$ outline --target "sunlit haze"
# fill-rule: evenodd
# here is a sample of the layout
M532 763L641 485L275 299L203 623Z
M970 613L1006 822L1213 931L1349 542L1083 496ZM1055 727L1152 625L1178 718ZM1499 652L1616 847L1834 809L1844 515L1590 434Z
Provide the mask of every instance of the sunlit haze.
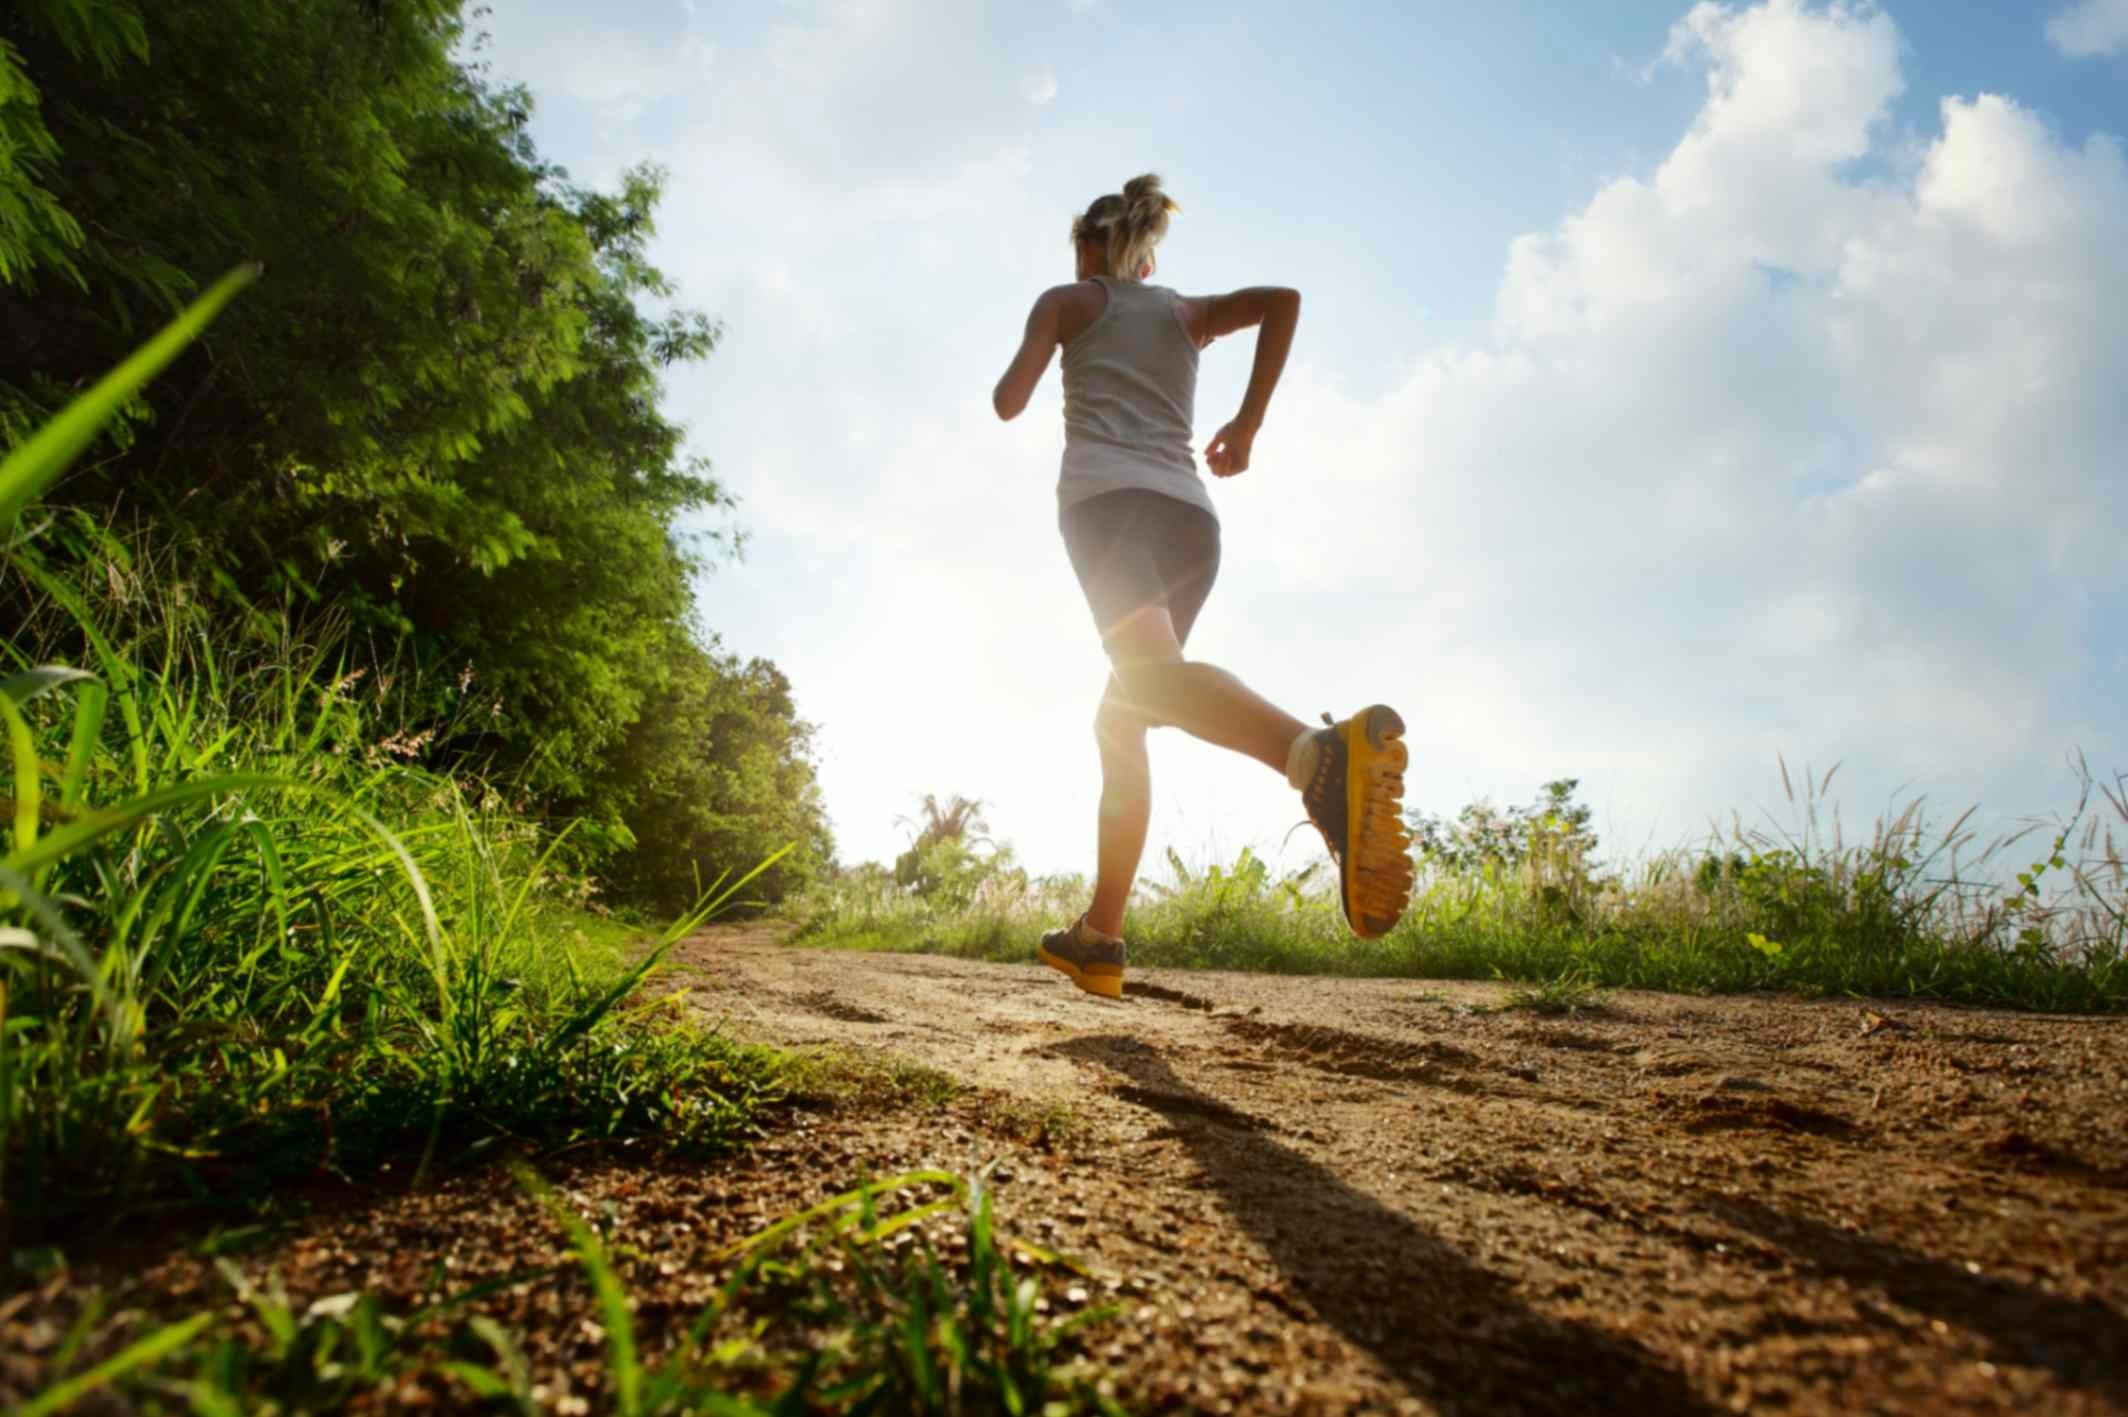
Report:
M706 618L730 651L779 663L818 732L822 784L844 861L891 857L921 793L985 798L992 828L1035 870L1090 870L1097 777L1090 723L1105 665L1054 526L1060 396L1054 370L1021 420L999 424L988 400L1036 293L1071 277L1070 216L1138 172L1158 171L1181 205L1154 279L1191 293L1276 282L1304 292L1299 338L1248 473L1219 485L1225 565L1191 647L1304 719L1388 700L1412 723L1411 804L1446 814L1475 797L1525 802L1546 778L1579 776L1608 848L1677 845L1732 811L1785 813L1776 758L1844 766L1834 795L1864 821L1901 793L2008 817L2066 806L2075 747L2101 768L2128 767L2128 491L2119 452L2128 442L2128 2L1735 5L1497 0L1488 6L1040 3L496 0L481 58L535 91L540 148L585 183L651 160L671 171L654 258L727 332L715 356L672 380L668 406L738 500L747 551L702 587ZM1197 859L1278 844L1302 813L1281 780L1166 732L1155 736L1153 842ZM1245 335L1205 353L1198 446L1238 405L1251 350Z

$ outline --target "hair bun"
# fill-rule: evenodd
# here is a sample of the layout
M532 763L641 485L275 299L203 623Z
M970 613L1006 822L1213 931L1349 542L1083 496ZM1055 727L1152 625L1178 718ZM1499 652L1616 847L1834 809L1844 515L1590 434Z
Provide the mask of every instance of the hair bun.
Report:
M1072 224L1073 241L1099 240L1106 248L1107 272L1131 279L1141 278L1141 273L1151 268L1154 248L1166 233L1169 215L1181 209L1162 189L1158 175L1147 173L1129 180L1120 194L1108 194L1096 199Z
M1125 184L1121 194L1131 215L1142 221L1158 218L1181 209L1162 189L1160 176L1148 173L1134 178Z

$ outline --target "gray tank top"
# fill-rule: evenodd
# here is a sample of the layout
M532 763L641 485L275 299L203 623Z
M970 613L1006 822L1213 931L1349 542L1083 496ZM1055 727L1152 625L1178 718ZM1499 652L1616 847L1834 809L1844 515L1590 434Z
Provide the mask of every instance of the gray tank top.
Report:
M1216 508L1197 468L1191 445L1198 349L1185 327L1180 296L1173 289L1096 276L1108 295L1103 313L1065 347L1062 361L1065 443L1057 495L1062 508L1108 492L1132 489L1152 490L1198 506L1217 517Z

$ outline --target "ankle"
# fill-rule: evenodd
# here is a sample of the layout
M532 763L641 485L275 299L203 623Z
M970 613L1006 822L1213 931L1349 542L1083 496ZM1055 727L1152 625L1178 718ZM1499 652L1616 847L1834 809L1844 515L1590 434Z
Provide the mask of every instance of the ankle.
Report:
M1304 728L1292 741L1288 749L1285 772L1290 786L1297 791L1305 791L1314 775L1322 745L1318 736L1318 730Z
M1094 911L1090 910L1081 916L1078 924L1084 932L1102 943L1111 943L1121 940L1123 922L1121 912L1103 922L1096 915Z

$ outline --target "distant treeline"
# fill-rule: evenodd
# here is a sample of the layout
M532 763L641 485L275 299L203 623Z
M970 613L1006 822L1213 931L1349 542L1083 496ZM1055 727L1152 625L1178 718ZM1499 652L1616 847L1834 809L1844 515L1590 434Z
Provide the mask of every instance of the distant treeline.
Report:
M672 287L645 257L664 174L638 167L610 193L581 188L539 157L527 133L531 96L459 61L467 8L458 0L186 0L184 4L12 0L0 22L0 445L12 446L229 267L258 260L266 273L56 490L38 555L108 544L108 529L170 551L193 594L343 621L358 659L436 732L419 740L431 766L485 775L548 816L585 818L614 849L604 874L634 899L667 906L693 894L695 872L747 866L788 841L800 846L764 883L772 897L800 885L831 852L812 768L810 735L777 668L722 653L691 590L697 572L731 547L727 535L677 533L682 514L725 512L731 499L659 409L661 372L711 353L719 330L705 315L671 306Z

